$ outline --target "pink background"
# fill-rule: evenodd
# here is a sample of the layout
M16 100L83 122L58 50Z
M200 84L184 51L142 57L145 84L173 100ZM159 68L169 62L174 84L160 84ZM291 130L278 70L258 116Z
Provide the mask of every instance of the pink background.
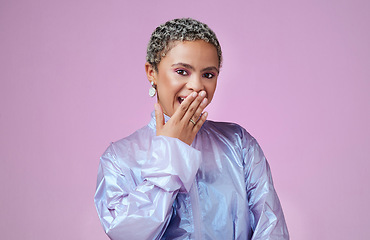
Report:
M99 158L110 142L124 137L148 123L154 102L147 94L149 87L144 71L146 45L151 33L157 25L176 17L192 17L205 22L217 33L224 52L224 63L214 101L208 109L211 120L238 122L257 138L270 162L277 191L281 200L292 239L370 239L369 217L370 211L369 171L370 141L370 46L370 2L349 0L303 1L179 1L52 1L48 0L20 1L1 1L0 2L0 165L0 239L18 239L107 239L99 222L93 202Z

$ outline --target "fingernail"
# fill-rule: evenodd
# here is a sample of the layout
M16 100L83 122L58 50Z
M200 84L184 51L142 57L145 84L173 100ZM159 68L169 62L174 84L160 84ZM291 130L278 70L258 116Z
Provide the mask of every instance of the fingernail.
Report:
M198 96L197 95L197 92L193 92L192 95L194 97Z
M207 119L208 113L208 112L204 112L203 114Z
M208 99L206 98L205 97L202 101L202 103L203 105L207 103Z
M206 95L205 91L201 91L200 94L201 97L204 97Z

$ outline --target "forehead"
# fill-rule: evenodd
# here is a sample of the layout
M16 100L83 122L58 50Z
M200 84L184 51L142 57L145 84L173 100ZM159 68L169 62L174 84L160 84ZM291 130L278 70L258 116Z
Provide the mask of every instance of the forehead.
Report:
M218 67L219 60L216 47L212 44L204 41L205 40L197 40L195 41L179 41L173 42L171 48L161 62L166 63L183 62L192 65L203 65L201 66L207 65L207 67L212 66Z

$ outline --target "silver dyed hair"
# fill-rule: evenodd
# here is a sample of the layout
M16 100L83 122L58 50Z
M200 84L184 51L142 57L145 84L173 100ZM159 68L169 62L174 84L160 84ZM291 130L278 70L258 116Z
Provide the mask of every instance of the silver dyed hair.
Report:
M219 67L221 67L222 61L222 54L221 47L215 33L205 24L196 20L189 18L182 18L180 19L175 19L168 21L162 25L158 26L152 34L150 40L148 44L147 51L146 61L151 64L156 71L158 71L158 65L163 57L175 46L175 41L190 41L203 40L206 42L210 43L216 47L217 52L219 60Z

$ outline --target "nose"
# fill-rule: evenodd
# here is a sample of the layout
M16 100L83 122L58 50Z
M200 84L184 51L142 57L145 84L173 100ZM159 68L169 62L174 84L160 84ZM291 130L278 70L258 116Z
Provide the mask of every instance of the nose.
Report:
M195 73L189 80L187 84L187 87L191 90L198 92L201 92L199 91L204 90L204 86L202 81L201 76L197 76Z

